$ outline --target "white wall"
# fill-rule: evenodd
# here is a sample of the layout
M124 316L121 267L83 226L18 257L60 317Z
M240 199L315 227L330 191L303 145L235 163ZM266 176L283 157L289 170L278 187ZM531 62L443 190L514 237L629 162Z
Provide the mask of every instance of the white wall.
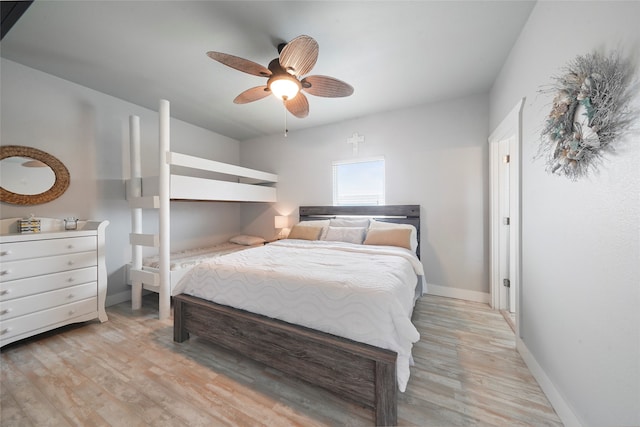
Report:
M247 233L273 229L273 214L293 215L296 220L298 205L332 205L332 161L354 158L351 145L345 142L355 131L365 136L365 143L359 146L358 158L384 156L386 161L386 204L421 204L422 225L421 256L430 288L430 292L479 300L488 300L488 145L488 96L472 96L467 98L370 116L303 131L295 131L295 118L289 121L290 135L286 138L281 134L241 142L241 163L245 166L274 171L279 174L278 203L273 210L258 206L242 210Z
M579 424L591 426L640 426L640 135L634 135L616 143L617 154L609 156L597 175L576 182L546 174L543 160L532 161L540 140L539 134L549 110L552 96L537 93L542 86L551 83L552 76L560 75L569 61L595 50L606 52L619 49L640 67L640 2L538 2L491 92L491 123L494 128L522 96L527 98L523 114L522 180L522 342L541 370L539 376L549 395L558 397L554 403L568 425Z
M125 265L130 259L128 236L130 229L130 213L125 200L124 179L129 177L129 115L134 114L141 116L143 174L157 171L158 120L157 113L7 60L0 62L1 111L0 136L2 145L21 145L38 148L56 157L65 164L70 173L71 181L69 188L61 197L49 203L33 206L18 206L0 202L1 218L28 216L31 212L37 216L60 218L74 216L84 219L110 220L110 224L106 231L107 251L106 260L109 278L107 304L129 299L130 289L125 283ZM241 229L239 204L221 203L173 202L172 207L172 239L178 246L193 245L223 241ZM239 142L175 119L171 121L172 147L177 151L237 164L239 159ZM145 232L153 232L153 228L145 226Z

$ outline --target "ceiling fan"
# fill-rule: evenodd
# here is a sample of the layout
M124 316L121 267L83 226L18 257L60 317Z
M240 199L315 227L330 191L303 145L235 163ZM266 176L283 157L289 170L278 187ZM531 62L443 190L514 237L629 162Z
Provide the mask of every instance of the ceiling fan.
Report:
M309 112L308 100L302 91L312 95L323 97L343 97L350 96L353 92L353 87L342 81L332 77L317 75L302 77L310 72L317 60L319 49L318 43L311 37L306 35L300 35L289 42L278 45L279 57L272 60L267 68L255 62L228 54L211 51L206 53L209 57L223 64L240 71L257 76L268 78L266 85L251 88L239 94L233 102L237 104L243 104L259 100L272 94L284 102L285 107L290 113L299 118L305 118Z

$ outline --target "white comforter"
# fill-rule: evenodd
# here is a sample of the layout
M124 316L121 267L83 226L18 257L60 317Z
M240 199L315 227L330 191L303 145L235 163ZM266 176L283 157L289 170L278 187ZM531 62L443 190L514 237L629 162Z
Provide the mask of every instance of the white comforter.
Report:
M416 284L419 276L423 276L422 265L414 254L404 248L359 245L324 241L281 240L265 246L229 254L198 265L191 269L178 284L173 294L184 293L226 305L322 331L397 352L397 378L400 391L405 391L408 380L412 345L421 338L410 319L413 308Z
M189 268L206 261L212 258L247 249L249 246L227 242L205 247L173 252L170 255L170 270L173 271ZM143 266L160 269L160 256L157 254L143 259Z

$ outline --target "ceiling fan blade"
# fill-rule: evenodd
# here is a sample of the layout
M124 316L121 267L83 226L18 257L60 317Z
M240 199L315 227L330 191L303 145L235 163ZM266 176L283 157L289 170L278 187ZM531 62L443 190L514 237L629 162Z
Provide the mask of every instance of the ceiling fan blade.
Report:
M236 97L233 102L237 104L244 104L259 100L268 96L272 93L271 92L266 85L251 88L243 92Z
M297 118L304 118L308 116L309 112L309 105L306 96L300 92L292 99L285 101L285 106L287 110Z
M237 70L250 74L263 77L269 77L273 73L265 67L252 61L224 53L210 51L206 53L210 58Z
M350 96L354 91L352 86L340 80L331 77L319 75L305 77L301 82L302 88L305 92L313 95L323 97L343 97Z
M302 35L295 38L285 45L280 53L279 60L281 66L291 74L299 77L310 72L315 64L318 57L319 47L317 42L309 36Z

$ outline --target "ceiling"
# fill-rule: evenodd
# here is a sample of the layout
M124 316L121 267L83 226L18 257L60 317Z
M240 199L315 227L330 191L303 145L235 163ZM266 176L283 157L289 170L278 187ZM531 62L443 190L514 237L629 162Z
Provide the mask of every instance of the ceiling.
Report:
M156 111L159 98L171 101L171 116L238 140L279 133L284 129L284 107L273 96L243 106L232 103L236 95L248 88L266 84L266 79L237 71L207 58L206 52L212 50L236 55L266 66L277 54L277 45L304 33L315 38L320 46L318 61L310 74L329 75L351 84L356 91L349 98L322 98L309 95L310 113L304 120L287 115L288 129L293 131L359 117L488 91L535 4L527 1L256 1L44 1L36 0L1 40L0 49L2 57Z

